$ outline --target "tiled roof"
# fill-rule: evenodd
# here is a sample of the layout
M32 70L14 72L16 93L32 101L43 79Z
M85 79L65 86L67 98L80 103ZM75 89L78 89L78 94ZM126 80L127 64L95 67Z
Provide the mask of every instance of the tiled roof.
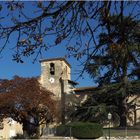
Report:
M74 89L75 93L93 93L94 91L97 87L78 87L80 88L76 88Z
M71 80L68 80L69 83L73 85L78 85L78 83Z

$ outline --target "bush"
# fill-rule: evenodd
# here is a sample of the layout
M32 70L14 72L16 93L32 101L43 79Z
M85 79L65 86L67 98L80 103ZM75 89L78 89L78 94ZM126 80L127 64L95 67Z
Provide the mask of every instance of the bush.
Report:
M94 123L86 123L80 122L77 122L68 124L64 125L61 125L56 128L56 135L61 136L72 136L76 138L85 139L91 139L91 138L93 139L101 137L103 134L102 126L100 124Z

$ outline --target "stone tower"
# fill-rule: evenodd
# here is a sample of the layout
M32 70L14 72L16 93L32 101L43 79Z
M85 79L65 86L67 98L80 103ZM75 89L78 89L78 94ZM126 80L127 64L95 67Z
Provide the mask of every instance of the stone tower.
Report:
M71 67L69 63L63 58L54 58L50 59L46 59L40 60L41 66L41 71L40 82L42 86L54 93L56 98L59 99L61 98L61 94L62 90L61 83L60 79L62 79L64 83L64 88L63 88L65 93L67 93L69 89L69 84L71 80L71 76L70 75L71 71Z

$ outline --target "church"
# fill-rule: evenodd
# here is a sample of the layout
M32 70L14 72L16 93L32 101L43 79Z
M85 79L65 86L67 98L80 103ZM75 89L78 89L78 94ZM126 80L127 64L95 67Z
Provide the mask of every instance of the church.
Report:
M62 124L65 119L65 109L66 105L71 103L72 104L74 103L70 95L72 95L74 92L75 98L76 101L77 99L77 104L79 105L84 101L85 101L88 95L90 94L94 94L95 88L97 87L84 87L76 88L77 83L71 80L71 67L67 60L63 58L53 58L51 59L46 59L40 60L41 68L41 73L40 78L39 80L42 86L51 91L55 94L55 98L60 101L60 105L59 105L61 112L61 120ZM131 120L132 121L128 120L128 125L132 125L136 124L140 122L140 97L139 95L135 95L137 96L129 97L129 102L130 102L134 100L135 104L135 108L131 115Z
M40 76L38 78L39 81L42 86L53 93L53 96L55 100L59 101L59 104L57 105L58 109L60 112L60 121L61 123L65 123L65 121L67 118L66 111L65 113L66 108L66 104L67 104L71 105L75 103L79 105L84 101L85 101L88 95L90 94L94 94L94 91L96 87L80 87L78 88L75 86L79 84L71 80L71 66L65 58L52 58L50 59L44 59L40 60L40 64L41 72ZM10 125L6 125L5 124L3 129L0 129L0 137L4 138L8 138L12 136L16 135L17 131L19 134L19 130L22 131L21 126L17 123L15 122ZM136 109L134 113L133 111L132 118L133 118L132 122L129 122L128 120L128 124L133 125L133 122L138 123L140 122L140 97L137 97L136 102ZM132 97L128 100L134 100L132 99L136 97ZM74 95L73 97L71 96Z
M77 83L71 80L71 67L69 63L63 58L54 58L50 59L46 59L40 60L41 68L41 74L39 80L40 84L45 88L50 91L54 94L54 99L58 101L57 109L59 113L60 116L58 116L60 122L65 123L65 107L68 102L68 97L73 91L74 93L74 89L77 84Z
M61 98L62 91L62 82L63 80L63 85L64 93L69 94L70 90L70 89L74 88L74 86L78 83L73 82L71 79L71 67L69 63L63 58L54 58L50 59L46 59L40 60L41 68L41 73L40 78L39 80L42 86L49 90L53 93L54 93L56 98L59 99Z

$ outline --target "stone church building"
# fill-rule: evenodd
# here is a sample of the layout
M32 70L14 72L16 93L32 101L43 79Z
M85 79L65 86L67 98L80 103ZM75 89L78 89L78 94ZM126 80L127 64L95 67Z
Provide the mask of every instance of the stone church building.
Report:
M63 58L54 58L52 59L46 59L40 60L41 65L41 69L40 82L42 86L49 90L53 93L55 94L56 98L60 99L61 97L62 89L61 84L62 79L64 84L63 87L64 85L63 89L64 87L64 92L67 93L70 91L70 87L76 85L76 83L72 81L71 80L71 67L69 63Z
M75 103L79 104L85 100L89 94L94 94L94 91L96 87L84 87L76 88L77 83L71 80L71 67L69 63L63 58L54 58L50 59L46 59L40 60L41 65L41 69L40 82L42 86L51 91L55 94L55 98L60 101L59 110L60 108L61 120L62 124L65 119L65 110L66 104L71 104ZM136 96L134 97L130 97L129 100L130 102L134 100L135 100L136 107L134 111L131 115L131 121L128 120L128 124L131 125L133 125L139 122L140 122L140 96ZM75 100L72 99L72 94L76 95L75 97L74 95Z
M40 60L41 68L41 74L39 80L42 86L53 93L54 93L54 97L58 102L57 108L59 111L60 122L65 123L65 108L66 104L68 101L68 96L72 93L72 89L73 91L76 84L77 86L77 83L71 80L71 67L69 63L63 58L53 58L51 59L46 59Z
M73 104L79 104L79 105L86 99L89 94L94 94L94 91L96 87L84 87L76 88L77 83L71 80L71 67L69 63L63 58L53 58L51 59L44 59L40 60L41 70L41 75L39 76L39 80L40 84L48 90L49 90L54 94L54 98L60 103L57 105L59 112L60 110L59 116L60 114L60 120L63 124L67 118L66 119L67 115L65 113L66 108L66 104L69 104L69 106ZM13 125L9 126L9 125L5 127L6 128L0 130L0 137L4 138L8 138L8 137L16 134L22 127L18 126L17 128L18 123L17 125L16 121ZM133 122L137 123L140 122L140 96L135 100L136 102L136 109L134 113L132 114L132 118L133 118L132 122L127 122L131 124L131 125L135 124ZM133 100L133 96L132 98L129 100ZM8 134L8 129L10 130ZM6 133L8 135L3 135ZM72 107L71 110L73 109Z

